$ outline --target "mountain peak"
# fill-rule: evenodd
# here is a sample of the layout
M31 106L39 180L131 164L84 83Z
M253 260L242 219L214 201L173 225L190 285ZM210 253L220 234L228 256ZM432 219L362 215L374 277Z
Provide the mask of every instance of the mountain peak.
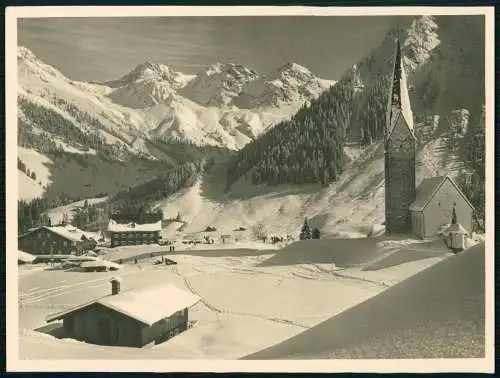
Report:
M297 63L293 62L287 62L277 69L281 72L288 71L292 71L306 73L311 74L310 70L307 68Z

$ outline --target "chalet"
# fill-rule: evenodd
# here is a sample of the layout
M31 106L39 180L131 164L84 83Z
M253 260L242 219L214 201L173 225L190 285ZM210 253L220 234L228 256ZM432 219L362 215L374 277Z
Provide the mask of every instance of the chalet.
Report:
M123 224L119 224L111 220L108 225L108 233L111 239L111 247L131 245L151 244L158 243L161 238L160 233L162 229L162 222L160 221L150 224L139 224L135 223Z
M438 176L424 179L418 187L416 191L416 198L410 207L413 233L417 236L423 238L435 236L441 230L443 226L451 223L454 207L456 212L456 217L460 220L460 224L470 236L472 232L472 222L474 207L450 176Z
M114 277L111 281L111 294L90 302L66 310L48 317L47 322L62 320L65 331L68 336L76 339L99 345L134 347L141 347L153 343L157 344L167 340L188 328L188 308L196 304L200 298L187 291L182 290L170 284L159 286L158 285L120 292L121 280Z
M62 226L46 227L47 226L32 229L18 238L18 245L21 250L36 255L61 255L80 254L87 250L93 250L97 244L94 239L88 236L84 231L72 226Z

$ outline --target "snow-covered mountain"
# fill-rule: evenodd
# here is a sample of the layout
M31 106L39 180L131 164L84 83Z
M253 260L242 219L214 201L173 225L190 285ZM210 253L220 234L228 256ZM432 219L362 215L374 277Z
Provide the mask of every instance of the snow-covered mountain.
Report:
M262 91L261 98L254 101L255 106L237 107L234 100L240 96L245 85L254 81L261 83L263 77L267 77L241 65L216 63L196 75L187 75L172 70L166 65L148 62L139 65L130 72L116 80L101 83L73 81L54 68L41 61L28 48L18 47L19 96L25 105L20 107L20 117L26 125L31 125L38 131L49 132L55 140L61 136L54 132L44 129L44 123L37 119L37 111L26 111L27 104L34 104L38 110L43 107L59 114L86 135L95 134L97 130L106 143L120 149L145 156L149 154L144 141L151 138L158 140L182 142L223 147L235 150L239 149L276 123L291 116L304 102L317 96L327 85L321 86L317 83L335 83L318 78L305 69L306 74L297 75L296 64L279 70L281 77L263 83L279 87L279 101L269 101L269 91Z
M261 107L278 107L284 104L297 103L303 103L317 97L322 92L334 84L334 81L322 79L314 75L306 68L296 63L289 62L269 74L254 80L250 81L244 85L241 92L234 102L238 107L250 109Z
M203 106L213 106L217 107L229 105L232 101L241 91L242 86L260 77L258 73L242 65L232 64L217 63L208 67L196 75L196 77L179 93Z
M185 87L187 83L195 77L194 75L187 75L173 71L166 65L156 63L146 62L137 66L129 73L117 80L102 83L102 85L113 89L108 95L115 103L132 108L147 108L162 102L167 99L174 93L181 88Z

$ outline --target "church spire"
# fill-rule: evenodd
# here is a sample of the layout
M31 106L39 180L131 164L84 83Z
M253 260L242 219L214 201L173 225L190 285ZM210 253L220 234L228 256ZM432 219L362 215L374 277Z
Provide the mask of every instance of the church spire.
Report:
M410 104L403 58L401 50L399 28L398 26L396 39L395 54L391 85L389 94L387 116L387 135L388 137L391 133L399 114L403 116L408 126L413 134L413 115Z

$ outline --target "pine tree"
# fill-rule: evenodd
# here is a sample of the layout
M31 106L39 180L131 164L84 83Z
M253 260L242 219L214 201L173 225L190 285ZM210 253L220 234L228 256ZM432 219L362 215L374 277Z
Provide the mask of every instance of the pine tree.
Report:
M320 239L320 230L318 228L314 228L312 231L312 239Z
M311 239L312 236L311 231L309 226L307 217L306 217L300 233L299 238L301 240Z

